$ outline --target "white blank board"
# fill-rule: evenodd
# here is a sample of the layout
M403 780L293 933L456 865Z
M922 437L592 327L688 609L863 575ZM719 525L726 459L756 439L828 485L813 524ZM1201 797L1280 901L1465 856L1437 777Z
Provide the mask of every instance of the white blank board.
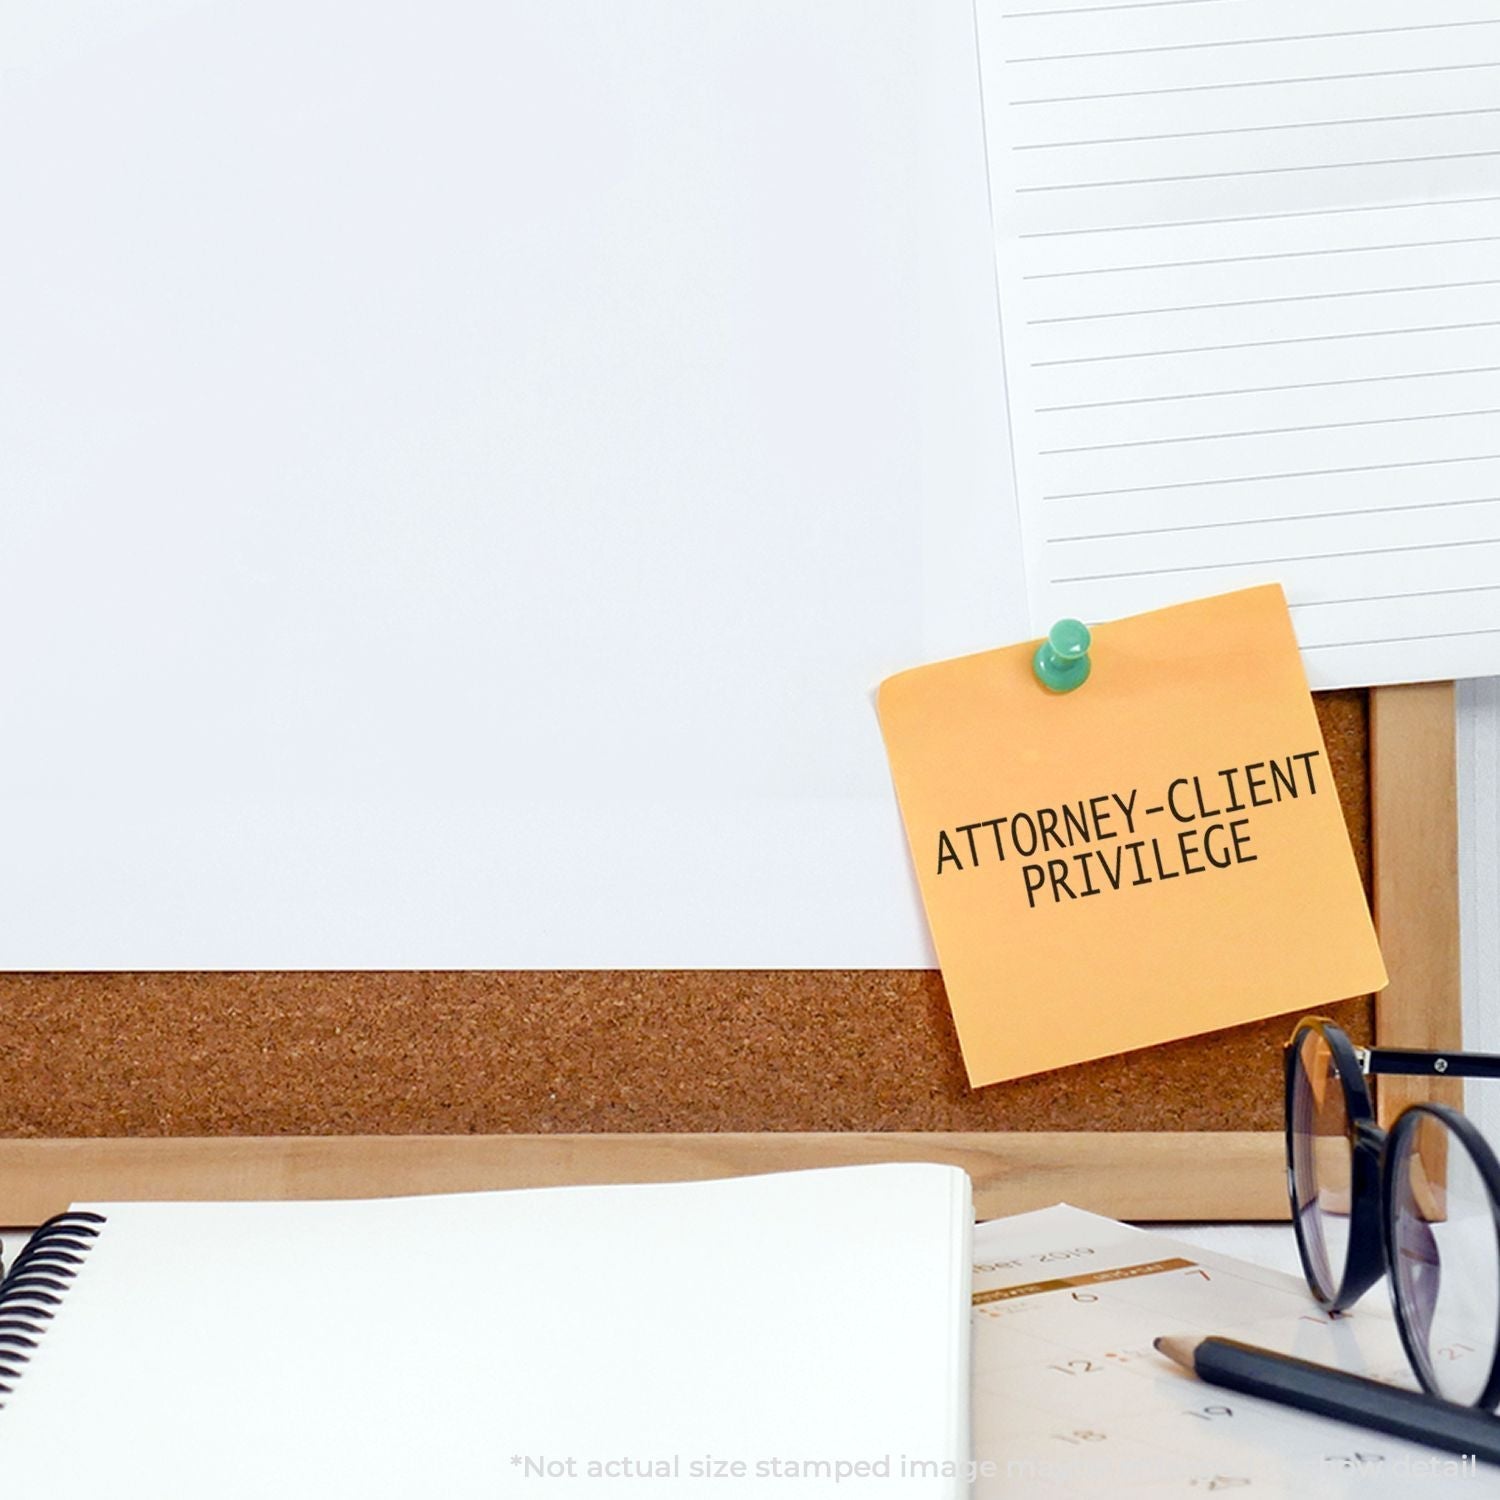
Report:
M891 670L1024 634L1016 561L973 19L967 0L504 0L314 0L310 3L12 0L0 15L0 960L8 968L798 967L930 965L869 694Z

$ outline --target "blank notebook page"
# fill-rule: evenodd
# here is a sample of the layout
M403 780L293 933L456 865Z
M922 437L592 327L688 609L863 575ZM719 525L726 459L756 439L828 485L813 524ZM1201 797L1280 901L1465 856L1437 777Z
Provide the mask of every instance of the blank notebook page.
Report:
M1257 582L1284 582L1313 687L1428 679L1500 671L1500 13L1491 0L1364 0L1106 0L980 0L982 69L1016 468L1035 629L1066 615L1104 619Z
M707 1183L563 1189L340 1203L102 1205L107 1221L0 1413L4 1477L14 1493L63 1497L339 1495L457 1500L495 1496L763 1494L779 1485L755 1471L770 1460L871 1459L885 1452L952 1464L967 1456L970 1185L960 1170L932 1165L883 1165ZM907 1483L799 1480L789 1494L955 1496L951 1476ZM588 1480L589 1462L677 1458L678 1478ZM688 1464L708 1456L747 1463L746 1477L691 1484Z

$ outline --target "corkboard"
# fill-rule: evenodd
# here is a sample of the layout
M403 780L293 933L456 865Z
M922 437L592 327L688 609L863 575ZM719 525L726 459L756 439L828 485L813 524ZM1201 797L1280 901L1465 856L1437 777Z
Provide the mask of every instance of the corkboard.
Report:
M973 1092L967 1085L939 974L926 972L318 973L0 974L0 1135L14 1138L569 1134L600 1132L1273 1132L1280 1122L1280 1049L1289 1023L1281 1018ZM1368 890L1372 881L1368 694L1320 694L1317 706L1333 772ZM1372 1039L1373 1004L1356 998L1332 1012L1360 1042Z

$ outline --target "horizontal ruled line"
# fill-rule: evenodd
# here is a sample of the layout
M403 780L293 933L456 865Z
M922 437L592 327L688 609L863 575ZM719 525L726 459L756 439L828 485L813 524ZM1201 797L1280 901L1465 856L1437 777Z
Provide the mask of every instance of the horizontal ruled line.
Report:
M1151 142L1309 129L1321 129L1475 116L1500 113L1500 107L1476 107L1467 109L1310 121L1284 122L1256 125L1048 142L1015 143L1009 147L1013 151L1049 150Z
M1295 345L1340 340L1468 330L1500 326L1500 319L1449 325L1430 325L1412 328L1382 329L1346 333L1303 336L1282 339L1262 340L1205 346L1189 346L1177 349L1149 350L1115 354L1071 357L1032 362L1030 368L1038 368L1139 358L1168 356L1220 351Z
M1379 376L1349 377L1331 380L1206 391L1179 392L1152 396L1063 404L1034 408L1038 414L1154 403L1215 398L1399 381L1496 373L1500 373L1500 365L1435 371L1411 371Z
M1300 646L1302 651L1348 648L1467 637L1500 633L1500 627L1487 627L1483 628L1436 632L1352 641L1338 641Z
M1295 610L1340 605L1391 601L1493 591L1500 590L1500 584L1480 584L1450 588L1430 589L1322 600L1302 600L1291 607Z
M1022 281L1045 280L1217 265L1237 264L1294 259L1407 250L1421 248L1436 248L1500 241L1500 235L1485 235L1418 242L1403 242L1386 245L1365 245L1264 253L1260 254L1087 268L1074 270L1027 274L1020 277Z
M1292 513L1284 516L1251 517L1225 521L1190 523L1160 527L1135 528L1110 532L1046 538L1046 546L1121 539L1313 520L1359 517L1372 518L1392 513L1458 508L1472 505L1500 503L1500 495L1468 499L1418 502L1393 506L1359 507L1328 511Z
M1235 38L1200 42L1171 44L1080 53L1044 55L1006 59L1009 63L1022 64L1083 60L1261 45L1268 45L1325 40L1343 40L1358 37L1373 37L1470 28L1500 24L1498 19L1475 19L1470 20L1351 30L1326 33L1297 34L1267 37Z
M1464 64L1434 65L1415 68L1368 71L1342 74L1303 76L1108 92L1079 95L1009 100L1011 106L1030 106L1156 96L1272 86L1285 86L1338 81L1355 81L1388 77L1429 75L1500 67L1500 60Z
M1098 320L1284 304L1384 295L1408 294L1473 288L1500 285L1500 277L1466 281L1350 290L1136 309L1129 309L1027 320L1029 327Z
M1499 157L1500 149L1342 162L1325 162L1269 167L1071 183L1039 184L1015 188L1016 194L1103 189L1130 186L1166 184L1320 171L1363 169L1388 166Z
M1002 13L1001 20L1058 16L1150 8L1164 8L1190 4L1227 3L1243 3L1243 0L1122 0L1122 2L1095 6L1048 9Z
M1289 471L1264 474L1225 476L1197 480L1087 492L1074 492L1042 496L1045 501L1058 501L1209 487L1224 484L1236 484L1313 477L1443 466L1460 463L1486 462L1500 459L1500 452L1368 465L1349 466L1305 471Z
M1144 447L1324 431L1500 415L1500 408L1481 409L1276 427L1205 434L1190 434L1141 440L1134 440L1040 450L1040 456L1053 456L1077 453L1140 448Z
M1435 204L1429 200L1407 203L1388 203L1219 217L1129 224L1099 225L1073 229L1027 231L1016 235L1018 239L1062 237L1086 234L1117 233L1183 227L1194 227L1361 213L1407 210L1431 211ZM1442 207L1488 203L1500 201L1500 194L1442 200Z
M1500 544L1500 537L1366 549L1355 549L1309 554L1289 555L1134 570L1112 570L1108 572L1052 578L1051 583L1061 584L1208 571L1266 566L1282 563L1333 560L1382 555L1388 555Z

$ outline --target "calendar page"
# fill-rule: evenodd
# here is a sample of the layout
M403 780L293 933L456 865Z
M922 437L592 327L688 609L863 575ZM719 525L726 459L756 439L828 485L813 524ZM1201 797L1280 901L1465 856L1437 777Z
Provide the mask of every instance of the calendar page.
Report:
M1207 1385L1156 1352L1152 1341L1163 1334L1221 1335L1414 1388L1384 1287L1378 1285L1349 1313L1334 1318L1322 1311L1300 1280L1063 1205L977 1226L974 1242L973 1341L974 1494L981 1497L1092 1495L1160 1497L1218 1493L1372 1500L1420 1494L1484 1494L1497 1487L1496 1471L1463 1458Z

